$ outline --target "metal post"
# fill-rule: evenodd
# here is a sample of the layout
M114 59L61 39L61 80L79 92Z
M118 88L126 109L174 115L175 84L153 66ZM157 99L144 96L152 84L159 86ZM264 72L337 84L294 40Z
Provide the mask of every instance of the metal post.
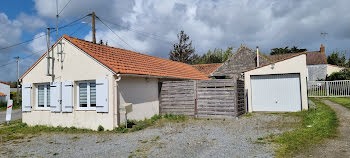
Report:
M50 28L47 28L47 38L46 36L47 40L47 56L46 54L47 62L47 76L50 76L50 68L49 70L50 66L50 52L49 54L50 46Z
M256 62L258 62L256 64L258 68L259 66L259 48L260 47L256 46L256 51L257 55L256 53L257 58Z
M19 104L19 56L15 57L17 58L17 92L16 99L16 103Z
M96 38L95 31L96 33L95 24L95 12L92 12L91 16L92 14L92 37L93 35L92 39L94 44L96 44Z

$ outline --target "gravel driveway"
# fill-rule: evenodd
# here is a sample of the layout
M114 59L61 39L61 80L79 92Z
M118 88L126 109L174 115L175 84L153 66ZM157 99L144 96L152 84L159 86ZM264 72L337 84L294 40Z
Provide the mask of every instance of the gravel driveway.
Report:
M20 156L31 157L124 157L272 157L274 148L272 144L257 142L258 138L267 136L271 134L276 134L290 129L299 122L298 118L283 114L253 114L253 116L242 116L239 120L229 119L223 120L191 119L185 122L177 123L169 123L159 126L148 128L142 131L132 133L122 134L105 133L97 134L44 134L28 139L18 140L1 144L0 153L2 157L16 157Z

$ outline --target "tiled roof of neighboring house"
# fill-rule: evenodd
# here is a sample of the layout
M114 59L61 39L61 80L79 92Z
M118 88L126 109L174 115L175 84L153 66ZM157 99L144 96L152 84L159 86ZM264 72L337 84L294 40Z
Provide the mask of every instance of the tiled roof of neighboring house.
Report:
M308 54L305 52L303 53L292 53L292 55L287 56L287 57L276 60L271 62L267 64L261 65L262 66L252 68L245 71L242 72L247 72L253 70L263 67L264 67L271 64L283 61L289 59L290 59L297 56L305 54Z
M145 75L165 77L175 78L190 79L194 79L207 80L210 79L198 71L198 70L187 64L173 61L161 58L143 54L127 50L94 43L76 38L65 35L63 37L96 60L116 73L126 74L141 75ZM43 58L42 56L39 60Z
M0 96L7 96L7 95L1 92L0 91Z
M192 67L196 68L198 71L206 75L206 76L210 76L211 73L215 71L218 67L222 65L222 63L215 63L211 64L204 64L192 65Z
M327 64L327 60L326 56L324 52L316 51L312 51L314 52L306 52L307 57L306 59L307 65L312 65L323 64ZM283 54L271 55L267 57L270 58L271 61L279 60L285 58L289 56L292 56L296 53L291 53L287 54Z
M9 85L11 84L1 81L0 82L0 83L8 85Z

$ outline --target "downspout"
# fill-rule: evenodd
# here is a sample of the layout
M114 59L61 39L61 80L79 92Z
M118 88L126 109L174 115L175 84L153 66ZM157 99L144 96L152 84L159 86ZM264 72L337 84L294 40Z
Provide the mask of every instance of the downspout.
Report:
M256 66L259 67L259 46L256 46L256 56L257 58L256 63L257 61Z
M119 73L118 72L116 76L115 74L115 81L113 85L114 85L113 92L114 96L113 94L113 105L114 103L113 110L113 126L114 128L119 127L120 123L119 116L119 112L118 95L118 83L121 79L121 77Z

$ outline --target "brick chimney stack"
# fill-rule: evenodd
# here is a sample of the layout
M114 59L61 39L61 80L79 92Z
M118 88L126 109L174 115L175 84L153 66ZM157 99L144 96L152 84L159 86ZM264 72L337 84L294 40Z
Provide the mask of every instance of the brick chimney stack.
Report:
M325 53L325 48L323 44L321 44L320 51L321 53Z

